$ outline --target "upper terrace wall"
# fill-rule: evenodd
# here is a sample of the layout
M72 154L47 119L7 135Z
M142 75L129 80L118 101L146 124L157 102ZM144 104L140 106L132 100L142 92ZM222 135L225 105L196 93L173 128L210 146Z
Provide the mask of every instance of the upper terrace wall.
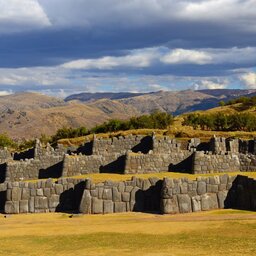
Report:
M63 176L67 176L66 177L90 173L109 172L123 173L124 168L125 158L124 156L120 156L120 154L114 153L110 154L100 155L93 155L89 156L83 155L65 155L65 157L63 163Z
M192 163L192 156L193 152L186 150L178 150L180 151L169 153L164 153L158 154L154 151L150 151L147 155L142 154L138 154L130 152L126 155L125 167L124 174L147 173L153 173L173 171L187 172L191 169Z
M238 154L229 153L227 154L221 153L223 154L213 154L209 153L207 154L202 151L198 151L194 153L193 157L193 161L192 172L196 174L203 173L220 173L233 172L240 171L241 168L240 163L240 158Z
M1 150L0 151L0 164L2 164L6 162L7 161L12 159L12 155L11 154L8 150L9 149L5 148Z
M108 139L95 139L92 144L92 150L93 154L89 156L80 154L78 155L66 155L64 159L63 168L63 176L70 176L89 173L107 172L126 173L146 173L166 171L170 171L170 166L178 164L192 154L189 150L181 150L181 143L179 143L174 139L170 139L167 137L156 138L155 136L130 136Z
M66 150L62 145L58 145L56 149L52 148L48 143L47 147L43 147L38 139L34 150L31 150L34 154L30 156L33 158L29 158L19 160L15 160L9 159L6 163L2 165L0 170L1 174L1 181L7 180L8 181L16 181L33 179L53 177L51 178L58 178L62 176L63 167L62 169L64 155ZM17 158L21 155L26 156L30 155L30 149L29 151L20 153L20 155L15 157Z
M251 140L245 140L230 138L218 137L214 136L210 141L210 146L209 151L212 151L213 154L222 154L226 152L237 153L241 153L246 154L250 153L252 154L256 154L256 141L255 139Z
M9 160L7 162L0 165L0 183L5 180L14 181L44 178L56 178L91 173L107 172L128 173L148 173L168 171L203 173L217 172L246 171L256 171L256 159L255 155L238 153L238 151L247 152L254 150L255 140L245 142L235 139L227 139L214 137L210 143L200 143L200 139L193 139L188 143L180 142L175 139L170 139L169 137L145 136L130 136L108 139L95 139L91 142L87 141L81 147L70 149L69 155L67 154L68 150L60 145L55 149L48 145L44 148L38 140L33 151L33 158L26 160L14 161L10 160L7 150L3 151ZM214 152L207 152L211 148ZM195 151L202 149L206 151ZM75 152L80 154L73 154L72 151ZM22 156L26 156L25 151Z
M146 153L150 150L152 149L153 145L151 136L135 135L137 136L129 135L128 136L112 137L114 138L104 139L95 139L93 142L93 146L92 153L95 155L116 154L124 155L125 154L127 150L131 150L135 152L142 151L140 152Z

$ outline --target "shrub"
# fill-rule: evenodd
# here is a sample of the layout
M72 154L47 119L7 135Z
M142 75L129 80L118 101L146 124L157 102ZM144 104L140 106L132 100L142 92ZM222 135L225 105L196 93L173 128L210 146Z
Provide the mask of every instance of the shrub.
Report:
M193 113L186 116L182 125L186 125L194 127L196 129L198 126L203 130L228 131L237 131L235 130L244 131L256 131L256 117L254 114L248 113L244 113L227 115L222 113L210 114L203 115L197 114L193 114Z
M8 147L13 147L15 146L15 142L6 134L0 134L0 146L1 148Z

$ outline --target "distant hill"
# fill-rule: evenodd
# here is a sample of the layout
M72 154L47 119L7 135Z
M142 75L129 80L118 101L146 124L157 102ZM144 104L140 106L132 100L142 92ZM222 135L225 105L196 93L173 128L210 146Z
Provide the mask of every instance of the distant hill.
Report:
M111 118L118 118L125 119L130 117L130 115L116 111L114 113L108 114L95 107L75 102L65 102L64 100L35 93L20 93L1 97L0 98L0 133L6 133L12 137L17 139L26 138L32 138L40 136L43 134L52 135L60 128L65 127L74 127L85 126L90 128Z
M83 94L87 96L80 101L87 105L99 108L104 111L104 109L114 109L118 103L123 105L122 110L126 107L128 112L132 109L137 110L133 113L150 113L155 110L164 111L177 115L188 112L199 110L206 110L217 106L221 100L227 101L231 99L256 92L256 90L220 89L216 90L201 90L195 91L191 90L179 91L161 91L142 94L136 94L122 93L107 93ZM74 99L79 100L80 94L76 95L72 95L65 99L67 101Z
M239 97L245 95L249 95L253 93L256 93L256 90L250 90L232 89L210 89L212 90L207 89L205 90L198 90L199 92L210 95L216 97L221 98L219 97L230 98L234 98Z
M118 93L106 92L92 93L88 93L84 92L86 93L81 93L68 96L65 100L66 101L77 100L85 102L93 101L103 99L108 99L113 100L127 98L143 95L145 93L138 93L122 92Z
M24 138L32 138L41 136L41 134L52 135L60 128L64 127L74 127L85 126L89 128L113 118L123 119L127 119L132 116L136 116L150 113L156 110L163 111L177 115L188 112L199 110L206 110L217 106L220 100L228 101L230 99L244 95L253 95L256 90L205 90L197 91L188 90L175 92L167 91L161 91L149 93L141 93L137 94L131 93L99 93L91 94L85 93L86 97L81 100L77 99L81 96L72 95L64 100L36 93L19 93L0 97L0 133L7 133L13 138L19 139Z

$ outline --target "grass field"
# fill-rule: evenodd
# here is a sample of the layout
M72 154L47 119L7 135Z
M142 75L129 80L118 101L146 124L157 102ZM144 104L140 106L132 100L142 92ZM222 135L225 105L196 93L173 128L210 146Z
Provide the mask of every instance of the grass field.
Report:
M220 210L208 212L194 213L182 215L158 215L152 214L132 213L104 215L80 215L69 218L68 214L38 214L16 215L5 218L0 214L0 224L1 228L0 237L0 255L28 255L39 256L46 255L50 256L57 255L64 256L84 255L88 256L103 255L169 255L230 255L234 256L239 255L256 255L256 245L255 241L256 229L256 217L255 213L251 212L231 210Z
M192 174L173 172L162 172L160 173L136 174L123 174L101 173L97 173L81 175L69 177L69 178L84 179L90 179L95 183L103 182L107 180L116 181L123 181L130 180L134 176L138 178L146 179L152 177L156 177L160 179L162 179L166 177L171 178L177 179L182 178L187 178L191 180L195 180L198 177L207 177L214 176L223 175L226 173L221 173L199 174ZM231 172L227 174L230 176L242 175L250 177L256 179L256 172ZM27 180L27 182L36 182L40 180L38 179L36 180ZM55 181L58 179L51 179ZM39 179L42 180L46 180L44 179Z
M88 178L92 179L95 183L102 182L108 180L117 181L121 181L130 180L134 175L135 177L144 179L152 177L158 177L156 178L162 179L165 177L178 179L181 178L187 178L191 180L195 180L198 177L205 177L223 175L226 173L220 173L200 174L189 174L185 173L167 172L160 172L162 173L136 174L112 174L108 173L88 174L84 175L74 176L74 178ZM256 179L256 172L231 172L227 174L231 176L242 175L247 176Z

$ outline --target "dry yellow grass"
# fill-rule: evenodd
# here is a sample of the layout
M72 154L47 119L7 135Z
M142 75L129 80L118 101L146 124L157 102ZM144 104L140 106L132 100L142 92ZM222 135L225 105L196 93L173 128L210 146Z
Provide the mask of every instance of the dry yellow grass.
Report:
M144 179L152 177L156 177L160 179L162 179L165 177L174 178L178 179L179 178L183 178L185 177L191 179L189 180L194 180L198 177L200 176L202 177L206 177L218 175L223 175L224 173L204 174L196 174L198 175L192 174L180 173L168 172L164 172L162 173L142 174L126 174L128 175L116 174L103 173L95 174L91 174L76 176L73 177L76 178L88 178L92 179L95 183L102 182L106 180L118 181L122 181L129 180L134 176ZM254 178L256 178L256 172L233 172L228 174L232 176L241 175L243 175L248 176Z
M244 139L252 139L256 136L256 132L233 131L230 132L226 131L207 131L199 129L193 129L193 127L189 126L183 126L182 124L185 115L183 115L175 118L174 125L170 126L168 130L167 135L172 137L175 136L180 136L182 137L177 139L182 139L199 138L204 141L208 140L214 136L215 135L218 137L226 137L226 138L230 137L234 137Z
M152 135L153 131L158 137L164 136L168 136L171 138L177 137L179 139L188 140L191 138L201 138L202 141L208 140L215 135L219 137L234 137L244 139L251 139L256 137L256 132L232 131L231 132L225 131L206 131L199 129L194 129L190 126L183 126L182 123L186 114L178 116L174 119L174 124L167 129L163 130L159 129L139 129L135 130L121 131L108 133L104 133L96 134L97 138L108 138L120 136L135 135ZM91 135L76 138L62 139L57 142L66 146L78 146L82 144L87 140L92 140L94 135L90 134ZM228 106L226 107L221 107L208 110L203 113L223 112L230 113L236 113L236 111ZM198 111L194 113L201 113L201 111Z
M96 134L97 139L98 138L105 139L113 137L121 136L134 135L152 135L153 133L153 131L156 135L157 136L163 136L163 135L168 133L168 130L154 129L133 129L135 130L119 131L118 132L102 133ZM74 138L65 139L61 139L57 142L64 145L65 146L78 146L88 140L92 140L93 138L93 134L88 134L90 135Z
M138 178L146 179L152 177L156 177L160 179L162 179L165 177L174 178L178 179L179 178L189 178L190 180L194 180L198 177L208 177L218 175L223 175L224 173L199 174L176 173L174 172L160 172L162 173L136 174L122 174L102 173L88 174L76 176L69 177L69 178L84 179L88 178L89 179L96 183L102 182L107 180L118 181L124 181L129 180L134 176ZM229 176L243 175L251 177L256 179L256 172L231 172L227 174L231 175ZM39 180L28 180L28 182L36 182ZM52 179L55 180L57 179Z
M38 214L14 215L8 218L4 218L0 214L0 223L1 227L0 240L0 251L1 255L26 255L41 256L46 255L50 256L57 255L69 256L82 255L94 256L95 255L164 255L225 255L229 256L240 255L254 255L256 251L255 237L256 227L256 217L254 213L231 210L194 213L182 215L162 215L135 213L131 213L104 215L82 215L71 218L66 214Z

